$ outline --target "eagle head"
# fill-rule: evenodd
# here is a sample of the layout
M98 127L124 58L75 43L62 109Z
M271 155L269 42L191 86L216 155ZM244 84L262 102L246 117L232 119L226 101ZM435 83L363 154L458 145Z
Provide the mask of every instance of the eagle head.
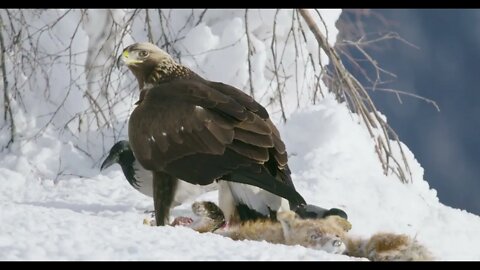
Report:
M170 79L173 76L178 76L185 67L183 67L175 62L175 61L168 53L151 43L145 42L141 43L135 43L125 48L118 59L117 64L123 63L130 69L135 76L142 90L146 84L153 84Z

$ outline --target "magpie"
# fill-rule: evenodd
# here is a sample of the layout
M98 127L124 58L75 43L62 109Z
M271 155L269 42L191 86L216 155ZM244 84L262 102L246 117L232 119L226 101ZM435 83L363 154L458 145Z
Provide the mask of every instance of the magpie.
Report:
M153 197L153 177L151 171L145 169L136 159L131 149L128 141L123 140L114 144L110 150L109 154L103 162L101 166L102 171L118 162L121 167L124 175L129 184L138 191L147 196ZM209 191L217 190L216 182L205 186L195 185L180 180L177 186L172 206L177 206L188 200L193 199L198 196Z

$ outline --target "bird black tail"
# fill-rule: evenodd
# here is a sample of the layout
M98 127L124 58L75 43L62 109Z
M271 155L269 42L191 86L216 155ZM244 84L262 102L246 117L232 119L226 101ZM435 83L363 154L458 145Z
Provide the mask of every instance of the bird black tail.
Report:
M286 183L280 181L274 177L262 166L260 172L243 169L238 171L234 171L227 176L222 178L224 180L246 184L255 186L263 189L274 194L284 198L289 201L290 208L296 208L302 205L305 205L306 203L305 199L296 191L294 187Z
M315 205L307 204L305 205L301 205L297 207L290 209L292 210L302 218L305 219L318 219L325 218L332 215L336 215L348 220L348 217L345 211L342 210L337 208L326 209Z

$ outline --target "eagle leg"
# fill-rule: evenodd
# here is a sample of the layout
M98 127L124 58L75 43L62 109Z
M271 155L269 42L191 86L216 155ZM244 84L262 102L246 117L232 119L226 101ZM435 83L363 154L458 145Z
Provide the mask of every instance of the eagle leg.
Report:
M153 197L154 201L155 217L157 226L163 226L168 223L170 209L175 195L176 188L178 183L177 179L169 175L162 172L153 172Z

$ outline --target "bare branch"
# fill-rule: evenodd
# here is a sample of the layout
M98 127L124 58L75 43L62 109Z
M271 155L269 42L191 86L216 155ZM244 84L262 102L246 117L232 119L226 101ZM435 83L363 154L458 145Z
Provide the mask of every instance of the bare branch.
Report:
M206 13L208 9L204 9L200 15L199 14L199 19L198 19L196 24L194 25L197 26L202 22L203 18Z
M245 32L247 40L247 49L248 49L247 54L247 58L249 77L250 94L253 98L254 96L253 77L252 72L251 57L253 53L248 26L248 9L246 9L245 12L245 19L244 17L245 25Z
M402 182L406 183L412 181L410 169L397 135L378 113L376 108L373 102L364 88L359 82L343 65L340 58L334 48L329 45L326 39L311 16L308 10L300 9L299 11L315 37L319 45L325 52L334 68L335 76L332 80L337 81L343 87L338 87L337 98L346 97L351 101L350 104L354 104L354 107L351 107L352 111L360 115L372 138L376 144L375 148L379 159L383 166L385 174L389 173L386 168L390 168L389 159L392 159L395 164L394 171ZM397 141L400 151L402 159L402 164L396 161L392 154L393 151L390 145L390 139ZM373 129L378 127L382 130L382 135L377 137L374 132ZM409 176L407 179L407 172ZM385 160L383 157L385 154Z
M424 101L430 104L432 104L438 112L440 112L440 108L436 102L435 101L416 94L399 90L395 89L387 88L381 88L377 87L375 88L369 87L365 87L366 89L370 89L370 90L387 92L396 94L396 95L398 98L400 103L402 103L401 98L400 100L400 95L404 95L413 97Z
M286 119L285 111L283 103L281 88L281 85L278 74L279 74L278 67L276 49L276 28L277 18L279 11L280 10L277 10L274 17L272 39L270 49L271 49L274 65L274 72L277 84L277 93L281 109L282 117L283 121L286 122L287 118Z
M1 63L0 61L1 66L3 82L4 94L4 120L7 121L7 116L10 121L9 125L10 129L10 138L5 147L7 148L14 142L15 134L15 123L10 102L10 98L8 86L8 82L6 69L5 56L6 49L3 37L3 33L4 25L3 20L0 16L0 47Z

